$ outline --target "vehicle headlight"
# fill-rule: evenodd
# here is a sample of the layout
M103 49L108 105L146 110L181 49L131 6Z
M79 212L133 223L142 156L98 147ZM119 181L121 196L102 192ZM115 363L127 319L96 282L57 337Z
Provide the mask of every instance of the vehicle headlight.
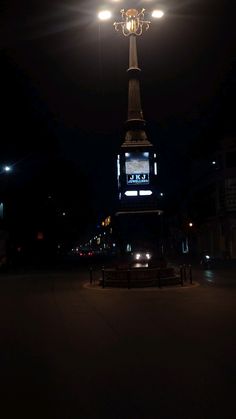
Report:
M138 260L139 260L141 256L140 253L138 253L135 255L135 259Z
M152 258L151 257L150 253L146 253L146 258L148 259Z

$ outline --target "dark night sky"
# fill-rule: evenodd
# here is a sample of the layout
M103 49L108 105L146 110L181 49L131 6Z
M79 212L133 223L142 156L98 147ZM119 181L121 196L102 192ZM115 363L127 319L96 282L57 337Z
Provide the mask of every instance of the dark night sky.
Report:
M2 138L1 145L3 159L20 163L22 179L37 166L43 165L57 150L70 161L87 177L96 210L100 214L109 213L116 184L116 167L115 154L121 142L126 115L127 91L128 41L114 31L111 22L99 25L95 17L101 2L67 0L61 1L31 0L25 1L7 0L1 7L0 35L1 57L2 126L6 133ZM142 103L150 139L160 152L160 190L167 191L167 195L181 188L186 170L186 160L191 159L192 151L198 143L204 150L213 146L222 133L234 133L233 121L235 110L235 53L236 39L234 2L219 0L165 0L163 9L167 12L165 18L153 22L148 32L138 39L139 64L142 69ZM120 8L137 4L131 0L114 3L108 1L118 12ZM147 0L140 3L148 9L155 3Z

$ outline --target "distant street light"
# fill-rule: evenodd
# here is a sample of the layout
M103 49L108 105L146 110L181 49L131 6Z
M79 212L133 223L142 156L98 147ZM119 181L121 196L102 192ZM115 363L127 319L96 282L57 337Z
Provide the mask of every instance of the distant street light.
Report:
M5 166L1 166L0 173L3 177L1 180L1 185L2 183L1 190L1 199L4 201L0 203L0 219L2 219L6 217L6 193L8 180L6 179L4 175L5 173L7 174L11 172L12 170L12 166L8 165L3 165Z
M6 172L10 172L12 170L11 166L7 165L3 167L3 171Z

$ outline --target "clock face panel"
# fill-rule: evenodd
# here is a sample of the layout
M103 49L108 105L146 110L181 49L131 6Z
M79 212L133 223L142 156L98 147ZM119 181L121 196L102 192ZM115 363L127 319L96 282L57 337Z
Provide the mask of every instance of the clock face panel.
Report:
M125 168L127 186L128 185L136 184L135 185L149 184L150 165L149 162L149 153L147 152L135 152L130 153L126 153L125 156Z

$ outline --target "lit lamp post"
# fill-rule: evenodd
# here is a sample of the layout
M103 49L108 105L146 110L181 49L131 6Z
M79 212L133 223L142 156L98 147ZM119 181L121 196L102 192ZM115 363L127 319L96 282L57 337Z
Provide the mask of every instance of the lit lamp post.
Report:
M125 135L118 154L117 159L118 203L114 225L116 240L119 248L122 254L128 253L141 246L155 252L163 248L162 237L162 220L159 216L162 212L158 207L158 199L160 195L157 191L156 182L156 177L158 173L157 164L157 155L151 142L148 138L145 129L145 122L142 110L140 90L140 75L141 71L138 65L137 44L136 46L137 37L141 36L149 27L151 22L145 18L145 9L138 10L134 8L121 10L121 20L113 23L115 30L121 32L125 37L129 38L129 67L127 71L128 75L128 106L127 119L125 125ZM104 10L98 15L101 20L111 19L112 14L108 11ZM160 18L165 14L161 11L154 10L151 15L155 18Z
M6 178L4 181L2 177L1 182L1 195L2 195L0 199L0 219L3 219L5 208L4 208L6 204L2 202L2 198L6 199L5 198L6 188ZM12 166L8 165L1 166L0 173L2 176L7 175L12 172Z
M144 210L160 212L157 208L157 193L155 185L155 178L157 174L157 157L152 144L148 138L145 129L145 122L142 111L140 89L140 70L138 63L137 47L136 42L137 38L143 34L144 30L148 30L151 22L145 19L145 9L138 10L134 8L120 10L121 20L113 23L115 30L120 31L124 36L129 38L129 52L128 85L128 117L126 123L126 130L125 137L117 157L117 176L118 184L119 212L125 210ZM107 10L102 10L98 15L101 20L106 20L111 18L111 12ZM156 18L160 18L165 14L159 10L152 11L152 17Z
M141 145L150 145L144 130L145 123L141 106L141 104L139 74L141 70L138 66L138 62L136 41L136 37L141 35L144 27L148 29L151 21L144 20L144 9L139 12L135 9L129 9L125 12L123 8L121 11L122 21L114 23L114 27L118 32L120 28L124 36L129 37L129 66L128 71L129 79L128 102L128 110L127 129L125 139L125 146L131 145L129 146L137 145L137 141Z
M3 172L7 173L11 171L12 170L11 166L7 165L6 164L3 168Z

